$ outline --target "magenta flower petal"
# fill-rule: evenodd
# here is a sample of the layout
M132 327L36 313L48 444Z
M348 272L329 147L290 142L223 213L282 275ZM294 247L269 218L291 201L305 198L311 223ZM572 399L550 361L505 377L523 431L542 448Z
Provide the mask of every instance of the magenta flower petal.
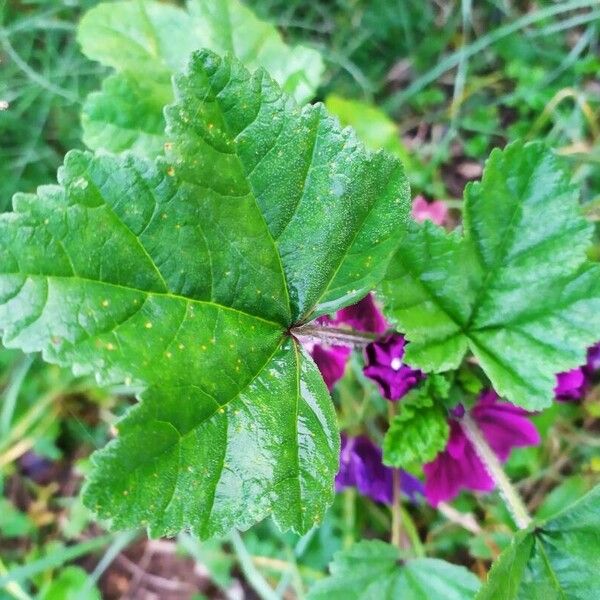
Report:
M488 474L483 464L476 454L474 449L464 435L458 423L451 421L450 426L450 437L447 449L439 453L433 461L424 465L423 469L425 474L425 496L431 505L435 507L441 502L454 499L463 488L485 492L494 489L494 483ZM463 449L458 457L455 452L451 453L448 448Z
M453 411L455 419L450 421L450 436L445 450L439 453L434 460L423 467L426 479L425 486L425 494L430 503L435 506L440 502L451 500L457 496L461 489L468 489L485 492L493 490L494 484L471 443L460 426L461 411ZM492 389L481 394L470 415L479 427L484 437L501 461L506 461L513 448L536 445L540 442L540 437L534 425L529 421L527 412L522 409L500 399Z
M536 445L540 443L540 436L534 425L527 417L527 412L520 408L499 399L495 392L489 391L482 394L478 403L471 412L471 416L476 422L491 447L502 461L507 461L512 448Z
M393 469L385 466L382 461L382 451L366 436L350 437L342 435L342 446L340 458L340 468L335 480L337 492L349 487L356 487L362 496L368 497L375 501L390 504L393 498ZM406 473L401 472L401 488L405 494L414 500L417 494L424 494L423 484L419 480Z
M405 338L399 334L392 334L380 340L369 344L366 348L366 365L363 372L369 378L373 380L378 384L382 396L392 401L398 400L419 383L426 376L419 370L413 369L401 361L404 355Z
M379 334L383 333L388 329L388 325L377 305L372 294L368 294L367 296L354 305L344 308L337 312L335 322L338 324L344 324L354 329L359 331L375 333Z
M443 225L447 219L448 211L447 205L443 202L439 201L428 202L423 196L418 196L413 200L412 209L412 214L414 219L419 222L422 222L428 219L438 225Z
M319 345L315 345L311 353L312 357L320 371L323 378L330 392L334 386L344 375L346 364L351 352L350 348L339 346L326 347Z
M554 391L557 400L566 401L580 400L584 396L586 384L586 376L582 367L558 374L556 378L556 385Z

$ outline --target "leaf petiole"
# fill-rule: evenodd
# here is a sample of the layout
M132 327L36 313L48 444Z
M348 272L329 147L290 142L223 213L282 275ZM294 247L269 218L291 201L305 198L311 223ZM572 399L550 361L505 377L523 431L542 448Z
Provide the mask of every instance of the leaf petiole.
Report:
M460 420L460 424L466 436L473 445L478 456L484 465L486 470L495 483L511 514L517 526L521 529L527 529L532 522L532 519L522 499L504 471L498 458L484 437L474 420L466 413Z
M350 329L315 325L311 323L290 329L290 333L295 337L308 339L313 341L330 345L337 345L346 346L354 348L362 348L380 337L376 334Z

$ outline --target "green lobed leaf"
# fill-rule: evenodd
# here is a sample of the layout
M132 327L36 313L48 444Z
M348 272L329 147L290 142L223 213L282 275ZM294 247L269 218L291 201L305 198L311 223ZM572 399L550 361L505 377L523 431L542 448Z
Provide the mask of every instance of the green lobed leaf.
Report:
M186 528L202 538L251 525L271 513L281 528L305 531L319 521L333 496L333 479L338 467L339 439L332 404L317 367L289 333L290 327L355 301L379 282L408 215L408 187L400 164L390 157L366 151L348 130L342 131L321 106L298 108L262 70L252 75L236 60L223 60L207 51L194 55L188 74L177 79L177 104L168 110L170 157L153 162L137 157L69 152L58 177L59 186L39 187L37 195L21 194L14 197L14 212L0 217L0 325L5 345L43 353L46 360L96 374L101 381L123 381L142 387L141 400L118 425L119 436L93 457L95 467L83 492L86 505L119 528L147 525L152 535L169 535Z
M576 192L559 158L539 143L522 144L518 142L491 153L481 183L470 184L465 191L464 235L457 231L448 233L430 223L411 227L389 268L382 289L389 316L409 339L406 361L427 371L441 371L458 368L468 349L472 351L499 394L529 409L539 409L551 403L556 373L584 363L586 347L597 341L600 324L600 266L585 261L592 227L582 216Z
M103 81L101 91L89 94L85 102L82 115L83 125L83 142L91 149L104 148L116 153L129 150L143 156L154 157L162 153L165 141L163 107L172 101L172 87L169 77L164 82L118 73L108 77Z
M472 600L480 585L478 578L464 567L454 565L438 559L425 558L405 560L397 548L379 540L370 540L360 542L337 554L330 566L330 577L318 582L310 591L308 596L309 600L437 600Z
M579 501L553 518L528 530L518 532L511 544L500 556L494 564L488 576L488 580L477 596L477 600L531 600L535 599L554 600L596 600L600 587L600 485L579 500Z
M324 68L320 54L314 50L300 45L292 47L285 44L277 30L271 25L260 20L238 0L188 0L186 10L159 1L130 1L102 3L87 12L79 24L78 39L85 55L118 71L106 79L100 91L89 95L83 107L82 118L84 143L93 150L101 148L116 152L130 149L142 155L154 158L162 151L164 128L163 107L172 101L171 76L184 68L193 50L207 48L221 54L233 54L251 70L262 67L290 94L300 103L308 102L314 95Z
M449 433L446 411L429 398L422 398L417 405L403 400L399 413L392 420L383 440L383 461L388 466L408 469L433 460L438 453L445 448Z

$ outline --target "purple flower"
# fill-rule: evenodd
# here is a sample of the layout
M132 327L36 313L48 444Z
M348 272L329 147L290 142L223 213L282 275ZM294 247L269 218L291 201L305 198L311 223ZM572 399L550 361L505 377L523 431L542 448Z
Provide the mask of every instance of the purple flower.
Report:
M367 296L354 305L340 310L333 319L328 317L321 317L316 321L322 325L337 326L346 326L359 331L378 333L383 333L389 328L371 293ZM348 359L351 353L351 349L343 346L327 346L314 344L311 354L320 371L330 392L336 383L343 377Z
M384 465L382 461L382 451L367 436L349 437L342 434L342 445L340 459L340 468L335 480L336 488L338 492L348 487L356 487L362 496L368 497L375 501L390 504L393 500L393 469ZM401 490L414 502L417 495L424 492L423 484L416 478L401 470L400 475Z
M567 401L580 400L584 397L587 382L585 373L583 368L580 367L566 372L560 373L556 377L556 385L554 391L557 400L562 401Z
M419 370L414 369L402 362L404 354L405 338L399 334L392 334L379 341L370 343L366 348L367 363L364 369L364 374L377 383L383 396L389 400L394 401L398 400L419 383L424 378L424 374Z
M39 484L45 484L52 480L54 466L52 462L46 458L32 451L25 452L19 459L18 463L23 474Z
M438 201L429 202L422 196L418 196L413 200L412 209L412 216L416 221L421 222L428 219L438 225L443 225L448 215L448 210L447 206L444 202Z
M425 475L425 496L434 507L441 502L451 500L456 497L461 489L468 489L485 492L494 490L494 483L460 425L460 412L455 412L454 417L450 422L450 436L445 450L439 453L435 459L423 467ZM537 430L527 417L527 412L499 399L492 389L481 394L475 407L470 411L470 415L477 424L486 440L502 462L507 460L512 448L536 445L541 441Z

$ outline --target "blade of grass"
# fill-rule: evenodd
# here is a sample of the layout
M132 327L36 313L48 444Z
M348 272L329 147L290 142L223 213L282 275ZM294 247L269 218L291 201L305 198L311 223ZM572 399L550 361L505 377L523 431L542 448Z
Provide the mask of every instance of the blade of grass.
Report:
M106 534L59 550L55 550L52 554L23 565L12 568L0 576L0 589L4 588L13 583L21 584L28 579L42 572L59 567L84 555L96 552L104 547L116 538L114 534Z
M252 557L246 548L244 543L240 535L237 531L233 531L230 535L230 540L242 571L248 582L262 600L279 600L278 596L262 575L256 568L253 562Z
M0 436L4 437L7 433L11 425L19 393L25 378L34 360L34 355L25 355L17 364L11 375L10 381L3 398L2 411L0 417Z
M481 37L467 46L462 47L457 51L451 54L441 61L433 68L417 79L405 89L391 96L384 105L388 111L393 112L428 85L450 70L459 65L463 57L469 58L517 31L553 16L578 9L585 8L597 7L599 0L572 0L557 5L551 6L532 12Z

